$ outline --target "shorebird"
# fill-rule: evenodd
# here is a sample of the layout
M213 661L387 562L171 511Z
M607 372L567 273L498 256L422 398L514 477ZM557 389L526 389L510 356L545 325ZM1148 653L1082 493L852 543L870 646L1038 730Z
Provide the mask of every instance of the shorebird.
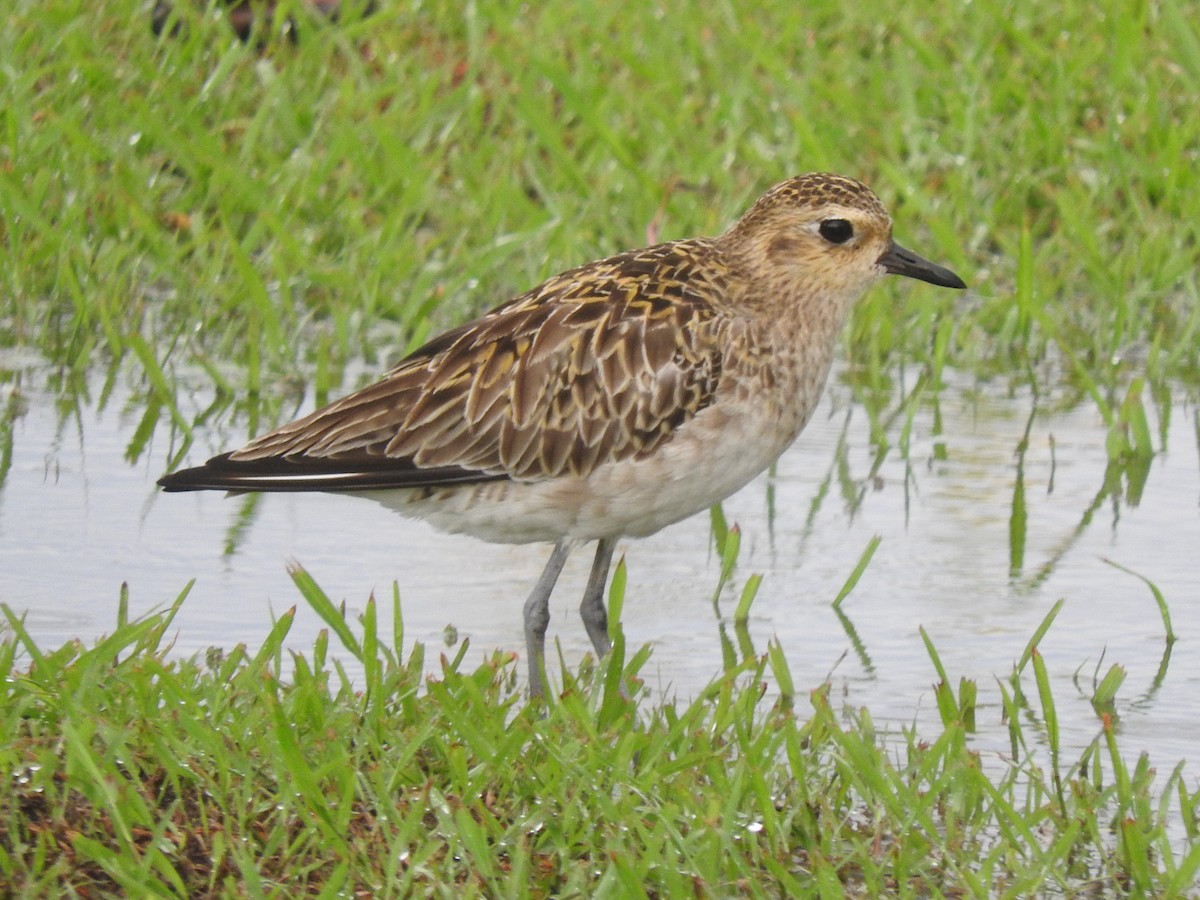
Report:
M497 543L554 542L549 560L523 608L531 696L541 696L549 597L572 548L585 541L599 542L579 612L598 655L610 650L604 592L616 539L648 535L725 499L771 465L805 428L827 380L838 336L856 300L885 274L899 274L948 288L965 288L960 277L894 243L890 216L873 192L857 180L830 174L806 174L775 185L721 236L659 243L570 269L470 322L436 337L400 361L381 380L199 466L166 475L158 482L165 490L322 491L364 495L449 532L460 532Z

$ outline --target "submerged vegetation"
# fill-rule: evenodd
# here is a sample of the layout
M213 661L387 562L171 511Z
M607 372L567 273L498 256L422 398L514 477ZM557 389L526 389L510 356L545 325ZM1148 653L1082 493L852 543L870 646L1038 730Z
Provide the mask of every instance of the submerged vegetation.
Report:
M870 183L896 215L898 238L959 271L973 288L966 300L882 285L862 304L846 336L844 380L871 420L873 467L907 447L917 412L933 410L934 457L947 452L937 431L946 387L1031 397L1027 438L1016 449L1008 560L1014 582L1036 585L1057 562L1027 559L1025 452L1038 415L1083 405L1096 409L1110 468L1073 532L1076 537L1106 503L1136 505L1170 427L1200 436L1200 421L1171 421L1200 388L1200 34L1195 3L942 3L890 19L868 4L598 4L583 17L569 4L345 3L336 23L284 0L275 24L239 41L221 3L173 3L177 27L154 33L148 0L11 0L0 14L0 488L4 487L29 395L53 396L63 419L132 394L125 458L160 473L184 455L231 444L374 373L431 333L498 303L573 264L655 240L718 232L768 185L805 170L841 171ZM187 661L170 652L171 611L118 625L94 646L39 647L12 609L1 623L0 893L238 894L649 895L1186 896L1200 871L1200 794L1182 762L1126 758L1116 740L1123 670L1114 664L1088 684L1096 737L1079 755L1064 748L1040 645L1056 607L1013 670L990 686L954 678L925 634L941 729L878 729L869 710L841 708L828 685L794 685L778 644L759 653L740 630L758 581L744 580L720 675L689 704L651 699L635 682L646 650L567 674L563 696L542 710L522 702L512 659L498 656L469 672L460 653L428 681L420 645L404 653L397 600L389 636L374 603L350 622L301 571L297 588L330 628L308 652L285 653L288 613L255 652L241 646ZM997 756L971 747L982 691L1008 727L1009 752ZM855 509L870 479L844 472L842 447L813 507L830 492ZM1146 582L1168 638L1156 685L1164 678L1174 636L1167 599L1137 568L1113 562L1117 576ZM876 553L871 542L834 603L855 653L871 662L841 604ZM740 532L713 515L724 585L733 575Z

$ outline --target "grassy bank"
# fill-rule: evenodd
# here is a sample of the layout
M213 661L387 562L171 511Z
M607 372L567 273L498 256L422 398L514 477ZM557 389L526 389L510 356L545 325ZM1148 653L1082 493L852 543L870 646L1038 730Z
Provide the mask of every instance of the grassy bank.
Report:
M329 27L292 2L299 42L264 36L264 47L240 43L223 18L176 4L186 26L175 39L152 35L146 2L16 1L0 21L0 210L6 343L27 343L72 372L134 355L153 398L185 431L193 422L175 409L176 377L230 394L278 398L298 372L322 394L337 387L345 360L381 352L389 360L432 328L458 322L573 264L646 241L719 231L767 186L801 170L826 169L862 177L894 208L903 241L966 274L976 295L964 304L936 292L878 289L861 310L847 348L870 382L914 364L937 372L945 364L1027 380L1108 404L1138 375L1159 389L1197 378L1196 245L1200 208L1196 161L1200 51L1193 5L1178 1L1112 7L1061 1L1015 11L999 0L938 6L890 18L838 4L764 4L752 12L706 3L675 3L657 12L613 2L578 17L571 6L550 4L520 12L438 3L388 8Z
M0 877L13 892L43 894L413 896L993 896L1186 896L1200 867L1200 795L1177 770L1158 774L1146 759L1123 758L1103 696L1097 698L1096 738L1077 761L1057 757L1054 705L1033 643L1004 691L1014 755L985 759L969 748L976 686L943 678L936 688L944 725L940 734L877 733L868 710L840 708L826 686L796 695L780 647L732 666L691 704L659 704L620 696L620 677L633 686L647 651L625 656L618 628L615 666L569 674L561 698L542 711L518 697L515 660L498 655L469 673L444 659L441 677L424 680L422 647L403 654L398 600L349 623L302 570L295 572L299 589L330 624L310 653L285 656L281 648L293 615L285 613L263 645L181 662L168 656L171 612L121 624L94 647L37 648L7 610L16 637L0 643L0 667L9 672L0 704L0 765L11 781L0 797ZM332 653L334 649L361 662L365 681L353 686ZM1037 761L1048 734L1051 758Z

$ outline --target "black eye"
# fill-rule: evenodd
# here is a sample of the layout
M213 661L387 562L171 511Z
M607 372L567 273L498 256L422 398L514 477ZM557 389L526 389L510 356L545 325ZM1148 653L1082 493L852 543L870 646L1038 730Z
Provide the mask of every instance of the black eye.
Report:
M853 225L845 219L831 218L820 222L819 231L820 235L832 244L843 244L852 237L854 233Z

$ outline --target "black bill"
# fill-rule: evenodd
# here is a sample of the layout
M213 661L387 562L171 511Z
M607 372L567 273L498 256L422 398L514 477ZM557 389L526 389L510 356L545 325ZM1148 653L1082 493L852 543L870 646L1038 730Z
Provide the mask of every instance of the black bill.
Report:
M893 242L887 251L879 257L877 263L889 273L910 277L940 286L958 289L965 289L966 285L961 278L951 271L929 261Z

